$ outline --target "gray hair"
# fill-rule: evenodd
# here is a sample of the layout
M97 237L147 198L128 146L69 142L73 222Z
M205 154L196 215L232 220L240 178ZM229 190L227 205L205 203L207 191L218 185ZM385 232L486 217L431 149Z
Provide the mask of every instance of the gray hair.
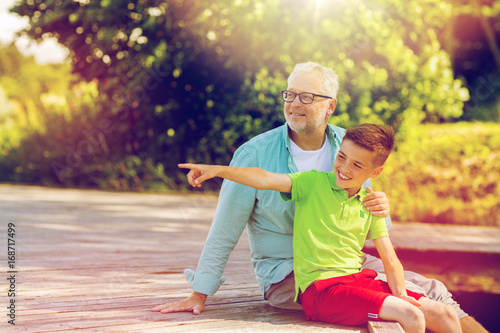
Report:
M295 75L302 73L307 73L318 72L323 75L322 94L329 95L336 99L339 87L338 76L332 69L313 62L298 63L294 68L288 79L288 84Z

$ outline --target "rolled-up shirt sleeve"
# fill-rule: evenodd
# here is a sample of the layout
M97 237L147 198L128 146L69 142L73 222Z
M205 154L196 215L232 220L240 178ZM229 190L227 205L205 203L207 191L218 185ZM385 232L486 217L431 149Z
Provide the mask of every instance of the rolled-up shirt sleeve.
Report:
M207 295L211 295L215 294L225 279L222 275L229 256L236 245L250 217L254 208L256 195L256 190L250 187L226 180L225 179L220 191L219 198L214 218L201 255L198 264L196 272L190 269L184 271L186 279L194 291ZM257 164L242 146L235 153L230 165L236 167L253 167Z

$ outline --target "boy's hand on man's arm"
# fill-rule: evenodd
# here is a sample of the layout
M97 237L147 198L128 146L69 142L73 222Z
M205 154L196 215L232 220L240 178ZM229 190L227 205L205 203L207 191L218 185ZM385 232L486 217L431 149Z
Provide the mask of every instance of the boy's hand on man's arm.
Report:
M368 195L364 197L363 202L364 200L364 207L369 211L371 211L374 216L387 217L390 212L389 200L384 192L373 192L370 186L366 188Z
M206 302L207 295L195 292L193 292L190 296L182 300L172 303L168 303L162 304L150 310L153 312L170 313L177 312L193 312L193 314L198 315L204 310L205 300Z

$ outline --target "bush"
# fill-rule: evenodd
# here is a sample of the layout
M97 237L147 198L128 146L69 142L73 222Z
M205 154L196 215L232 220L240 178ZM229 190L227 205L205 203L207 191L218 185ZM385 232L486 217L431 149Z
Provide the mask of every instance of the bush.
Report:
M397 150L391 155L381 176L374 181L375 188L386 191L391 203L391 215L394 220L403 222L408 221L488 226L500 226L500 132L500 125L492 123L457 123L455 124L429 124L416 127L414 135L398 145Z

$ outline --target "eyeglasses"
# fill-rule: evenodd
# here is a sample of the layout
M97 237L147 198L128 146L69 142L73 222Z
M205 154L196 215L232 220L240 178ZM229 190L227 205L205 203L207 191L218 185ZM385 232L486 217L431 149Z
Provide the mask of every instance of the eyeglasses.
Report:
M321 95L306 92L298 94L298 93L293 92L291 91L285 90L281 92L282 96L282 99L286 102L290 103L294 101L297 96L299 96L299 99L301 103L306 104L311 104L314 100L315 97L318 97L332 99L332 97Z

